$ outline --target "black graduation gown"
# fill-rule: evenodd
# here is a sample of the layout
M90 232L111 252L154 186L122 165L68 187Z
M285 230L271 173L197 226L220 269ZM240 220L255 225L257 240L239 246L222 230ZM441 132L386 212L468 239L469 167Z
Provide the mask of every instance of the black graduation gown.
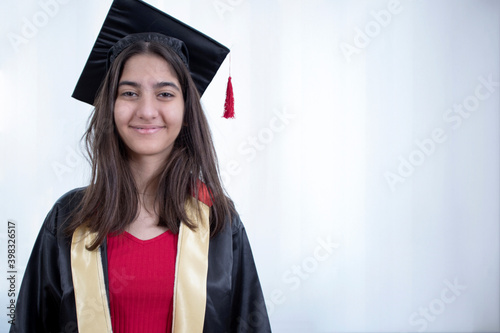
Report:
M62 196L55 204L47 216L41 228L28 263L18 297L15 313L15 324L11 325L10 332L28 333L33 332L78 332L74 290L72 280L70 248L71 238L64 235L62 226L65 220L82 199L83 189L75 189ZM209 245L206 307L203 332L271 332L269 321L261 288L248 239L242 222L237 215L233 219L231 225L226 226L218 235L211 239ZM106 287L108 283L106 241L101 247L102 258Z

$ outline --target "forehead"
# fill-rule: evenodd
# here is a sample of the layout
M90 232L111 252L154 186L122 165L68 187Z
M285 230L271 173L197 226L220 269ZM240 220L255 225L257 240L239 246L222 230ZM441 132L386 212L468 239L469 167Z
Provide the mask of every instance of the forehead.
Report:
M167 62L161 55L145 53L131 56L125 63L121 75L121 80L125 77L134 79L147 78L152 78L165 79L165 77L177 79L177 76L170 63Z

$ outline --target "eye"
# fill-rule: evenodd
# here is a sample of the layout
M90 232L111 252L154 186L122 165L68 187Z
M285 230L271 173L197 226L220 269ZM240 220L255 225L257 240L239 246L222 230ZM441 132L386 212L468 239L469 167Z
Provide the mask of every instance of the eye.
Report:
M136 93L132 91L125 91L121 93L122 96L127 97L133 97L137 96L137 93Z
M169 92L162 92L157 96L164 98L170 98L175 97L175 95Z

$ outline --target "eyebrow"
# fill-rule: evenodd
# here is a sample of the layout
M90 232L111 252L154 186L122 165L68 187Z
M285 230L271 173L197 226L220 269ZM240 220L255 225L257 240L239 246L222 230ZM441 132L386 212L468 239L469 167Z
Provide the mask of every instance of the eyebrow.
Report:
M180 91L180 89L174 82L168 81L162 81L157 83L152 86L156 89L164 87L171 87L179 91ZM133 87L140 88L141 86L142 85L138 83L133 81L121 81L118 86L128 85Z

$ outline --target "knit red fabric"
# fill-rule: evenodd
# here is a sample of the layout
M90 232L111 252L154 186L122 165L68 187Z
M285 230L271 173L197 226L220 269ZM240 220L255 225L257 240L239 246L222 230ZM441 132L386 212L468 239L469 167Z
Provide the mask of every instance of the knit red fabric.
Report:
M107 241L108 272L109 282L110 310L113 333L141 333L146 332L155 333L171 332L172 320L174 280L177 245L177 236L168 231L150 240L141 240L126 232L117 236L108 236Z

